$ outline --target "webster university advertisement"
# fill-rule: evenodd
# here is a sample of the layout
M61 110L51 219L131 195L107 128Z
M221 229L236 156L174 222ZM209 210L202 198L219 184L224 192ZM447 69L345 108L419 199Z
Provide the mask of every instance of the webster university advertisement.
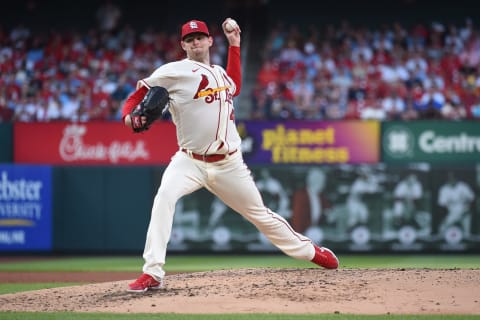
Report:
M0 165L0 251L24 251L51 250L52 244L52 206L51 167L45 166Z

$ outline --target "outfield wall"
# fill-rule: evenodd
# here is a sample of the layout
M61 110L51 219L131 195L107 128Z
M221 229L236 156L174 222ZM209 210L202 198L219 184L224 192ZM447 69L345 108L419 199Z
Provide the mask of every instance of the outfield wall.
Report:
M477 123L425 122L412 123L342 122L245 122L239 123L245 157L267 205L290 221L294 228L315 240L339 251L354 252L480 252L480 203L477 198L480 193L480 131ZM108 131L119 133L112 136L99 133L98 124L57 123L1 125L0 206L0 251L13 252L31 251L101 253L140 252L143 248L152 201L168 159L176 150L171 141L157 142L164 132L174 133L170 123L159 123L148 134L136 135L121 130L118 123L106 124ZM268 252L277 250L251 225L204 189L182 198L178 203L169 248L171 252ZM446 182L455 179L461 183L449 186ZM8 143L9 135L14 141Z

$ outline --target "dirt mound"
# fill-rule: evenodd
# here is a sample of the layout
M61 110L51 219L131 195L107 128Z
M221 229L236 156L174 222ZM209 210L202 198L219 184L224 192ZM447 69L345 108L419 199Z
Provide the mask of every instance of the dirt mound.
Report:
M125 291L127 284L132 280L124 280L0 295L0 311L61 311L84 312L151 313L342 313L369 314L480 314L480 299L476 293L480 282L480 270L383 269L342 269L333 271L314 268L310 269L255 269L225 270L167 275L164 288L142 294L129 293Z

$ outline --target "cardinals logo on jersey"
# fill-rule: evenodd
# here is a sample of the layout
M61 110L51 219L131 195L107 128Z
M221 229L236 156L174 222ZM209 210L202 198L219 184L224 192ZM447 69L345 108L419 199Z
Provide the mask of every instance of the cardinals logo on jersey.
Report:
M209 83L208 78L205 74L200 75L202 78L200 82L196 92L194 96L194 99L205 97L205 102L207 103L211 103L216 100L220 100L220 92L222 91L226 91L226 100L231 103L231 98L232 96L229 91L230 86L223 86L215 88L208 88Z

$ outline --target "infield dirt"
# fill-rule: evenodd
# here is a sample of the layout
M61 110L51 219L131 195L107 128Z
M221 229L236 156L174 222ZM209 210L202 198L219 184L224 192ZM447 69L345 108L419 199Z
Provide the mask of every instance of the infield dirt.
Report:
M30 282L61 281L80 281L89 283L75 286L0 295L0 311L56 311L134 313L285 313L294 314L317 313L388 314L480 314L480 298L478 291L480 280L480 270L450 269L446 270L428 269L351 269L327 270L315 268L307 269L268 269L223 270L191 273L167 274L164 288L142 294L126 293L126 286L139 274L125 273L38 273L30 275L0 273L1 283L12 282L7 279L26 279Z

